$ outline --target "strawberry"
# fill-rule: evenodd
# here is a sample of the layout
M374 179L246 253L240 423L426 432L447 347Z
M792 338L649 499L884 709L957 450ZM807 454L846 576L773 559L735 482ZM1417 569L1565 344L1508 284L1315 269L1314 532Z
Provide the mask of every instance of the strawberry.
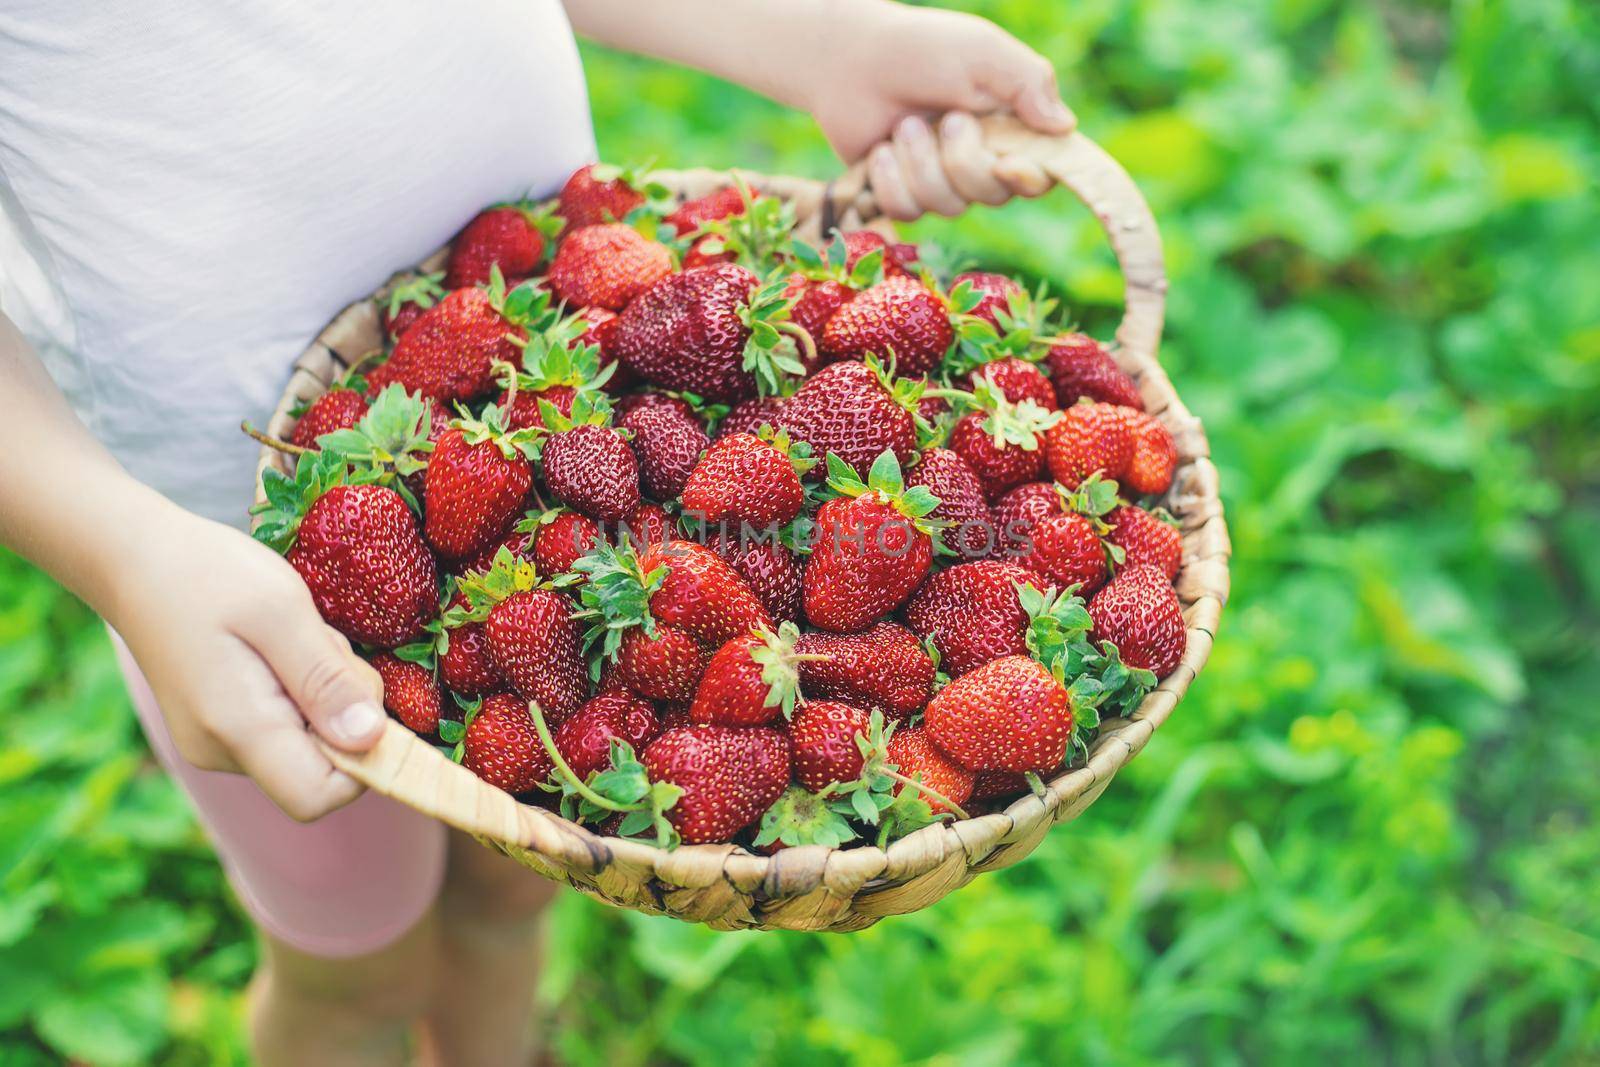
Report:
M396 381L411 393L420 392L423 397L445 402L470 400L488 393L494 384L493 365L498 361L516 364L520 358L518 342L525 332L502 314L503 294L492 289L458 288L425 312L398 339L390 360L366 374L369 396Z
M985 499L981 482L969 464L957 453L948 449L933 447L923 451L908 480L910 487L926 487L941 503L932 513L932 519L948 524L940 530L939 537L946 550L967 559L982 558L990 554L995 546L994 520Z
M802 615L803 566L794 553L777 539L763 536L744 536L738 531L718 531L704 542L738 573L774 620L780 622L800 622Z
M1115 645L1123 661L1131 666L1151 671L1159 678L1167 675L1177 666L1186 648L1186 631L1178 596L1163 571L1145 564L1134 564L1125 567L1090 600L1088 610L1093 623L1091 639L1096 642L1109 642Z
M972 271L958 274L951 279L952 289L964 283L975 289L981 298L969 313L989 323L999 329L1001 325L999 315L1008 311L1010 299L1014 295L1026 292L1018 282L1002 274Z
M392 648L418 639L439 610L436 567L410 508L396 490L376 484L346 484L354 476L337 456L321 452L301 454L293 479L272 468L264 476L265 504L254 510L263 517L253 536L283 554L304 580L323 619L356 643L381 648Z
M777 393L786 378L803 374L804 368L794 353L796 344L809 351L812 339L789 320L789 305L783 295L785 284L781 279L763 284L743 265L724 263L693 268L660 279L622 311L614 340L620 362L642 379L672 389L688 390L710 401L733 402L759 393Z
M594 696L554 731L553 740L558 751L576 776L582 780L611 766L610 749L613 738L622 740L639 750L659 732L660 725L653 706L649 701L625 692L611 692Z
M821 658L801 660L799 667L802 689L809 696L844 702L883 713L890 720L904 720L923 708L931 695L936 673L935 663L913 633L896 623L884 621L859 634L804 633L796 643L796 651L804 656Z
M764 425L776 428L782 425L785 398L773 396L750 397L740 402L722 419L717 428L717 437L726 436L733 433L746 433L757 434Z
M911 277L910 269L918 260L916 247L910 244L889 242L882 234L869 230L861 230L844 233L838 237L843 243L846 253L845 270L854 270L862 259L876 251L882 251L882 272L885 277Z
M941 363L955 338L948 307L937 294L913 278L890 278L865 290L830 316L817 346L828 360L859 360L871 354L893 363L898 374L913 377L929 373Z
M600 370L611 369L611 376L603 384L608 391L615 392L632 384L634 380L629 372L618 363L613 342L618 317L615 311L596 306L587 306L576 310L575 315L584 324L585 329L578 339L580 343L597 347L599 351Z
M827 366L810 378L784 403L780 419L793 438L808 443L813 456L823 457L831 452L856 470L868 469L886 448L902 466L908 465L916 446L916 425L914 415L923 384L891 377L876 361L860 362L851 361Z
M590 404L590 394L579 394L569 418L546 405L541 411L547 429L553 432L543 444L541 458L545 483L554 496L583 514L602 521L615 522L629 518L640 505L639 467L634 453L615 429L609 426L610 410L603 397L598 404Z
M991 801L1003 798L1016 797L1029 792L1029 785L1025 775L1007 771L987 771L976 774L971 797L972 801Z
M893 765L900 775L926 786L939 794L942 800L925 791L920 793L934 813L955 813L947 803L961 805L969 799L974 783L974 774L940 749L927 729L923 727L899 728L889 736L886 748L888 762ZM902 785L895 788L897 794L908 787Z
M1084 597L1090 595L1107 580L1106 554L1095 524L1088 517L1073 511L1059 511L1040 519L1031 530L1032 550L1018 560L1050 584L1065 588L1075 587Z
M407 503L418 509L427 459L438 436L450 427L448 418L439 420L439 406L416 395L409 395L400 384L392 384L379 392L355 425L318 434L318 447L356 470L364 472L363 480L369 479L397 490Z
M1032 550L1032 531L1040 520L1061 510L1061 492L1053 482L1038 481L1026 483L1009 491L994 504L993 513L996 535L996 554L1019 563Z
M289 443L302 448L318 448L317 438L336 431L355 427L368 410L368 402L362 394L351 388L335 387L316 399L301 415L289 438Z
M794 646L799 635L796 627L791 623L781 625L776 633L767 628L728 641L713 654L700 681L689 714L696 724L730 726L763 726L782 715L786 719L792 717L799 687L798 662Z
M475 572L481 573L489 570L502 548L507 550L515 557L531 557L534 537L531 532L518 528L527 521L523 519L500 539L490 544L476 555L456 564L455 569L458 575L465 575Z
M390 287L380 304L380 318L383 329L390 343L397 341L423 314L445 296L445 289L439 284L445 275L441 272L413 275Z
M503 537L522 510L532 484L532 469L523 449L528 447L528 437L505 432L501 409L493 405L485 410L483 419L461 419L437 441L425 474L426 507L424 532L432 548L444 558L460 559L476 555Z
M861 776L865 760L856 740L858 734L865 736L869 723L869 712L848 703L826 700L809 700L800 706L789 725L789 733L795 778L805 788L813 793L820 792L833 784L853 781Z
M548 274L548 284L559 298L574 306L593 306L620 312L633 300L672 272L672 255L666 247L645 237L627 225L614 223L588 226L570 233L558 248Z
M1028 398L1014 403L1002 395L990 379L979 376L972 394L955 394L958 402L973 409L958 418L951 432L949 447L967 461L981 482L988 500L994 502L1015 486L1037 479L1044 471L1044 454L1040 447L1041 435L1062 418L1060 413L1043 408Z
M744 193L737 186L729 186L702 197L686 201L663 219L664 223L674 228L679 237L687 236L699 230L703 224L742 214L746 211Z
M1084 399L1143 410L1144 403L1134 380L1118 367L1115 361L1099 342L1083 334L1069 334L1052 345L1045 357L1059 405L1065 409Z
M938 746L966 768L975 771L1001 770L1021 773L1049 771L1062 762L1072 737L1074 718L1072 697L1049 669L1025 655L1012 655L991 661L956 678L930 700L924 722L925 729Z
M691 726L667 729L645 748L642 761L652 782L676 785L683 792L666 816L687 844L727 841L758 818L782 794L790 779L791 759L787 735L773 728L735 728L712 726Z
M642 403L629 406L618 418L618 426L632 433L631 446L638 459L642 485L646 494L660 500L673 500L681 495L701 454L709 446L710 440L698 418L687 404L674 398L662 397L663 403Z
M372 657L371 664L382 679L384 706L391 714L410 730L424 737L430 737L437 731L442 711L441 691L433 671L415 662L401 659L389 652L382 652Z
M821 337L826 326L836 312L856 297L857 291L840 281L829 278L813 279L800 272L790 274L784 294L785 298L792 301L790 318L815 339Z
M629 544L599 547L575 566L590 579L581 588L585 619L590 623L586 639L591 645L603 637L603 655L616 660L625 638L640 630L645 640L657 638L666 627L682 628L694 640L714 648L760 627L771 628L771 617L736 572L710 549L692 542L676 540L649 547L641 555ZM645 695L654 695L630 681L629 685ZM675 664L687 663L686 656L674 659Z
M691 701L706 668L710 653L685 629L657 622L653 639L642 627L630 629L622 639L614 668L618 682L645 697L666 701Z
M602 367L598 347L580 340L588 330L585 321L576 315L558 319L536 303L532 307L540 310L533 322L541 328L530 334L521 357L522 373L515 373L509 365L499 366L498 371L503 390L497 403L506 410L505 423L512 430L546 428L540 403L547 402L563 415L571 417L578 393L598 389L607 384L612 374Z
M930 642L940 655L940 667L954 677L1004 656L1025 654L1028 617L1018 599L1018 585L1041 583L1033 572L1015 563L996 560L984 560L956 565L933 575L909 602L905 613L908 625L916 635Z
M1148 564L1162 572L1169 581L1175 579L1182 563L1182 539L1178 526L1164 512L1154 513L1133 505L1116 506L1104 519L1111 528L1107 541L1121 550L1126 565Z
M805 616L817 628L839 632L855 632L893 611L910 596L929 571L933 552L927 517L940 502L924 488L905 489L895 454L886 450L874 463L865 483L835 455L828 455L829 485L843 495L825 503L816 514L817 537L803 577Z
M575 711L587 693L581 644L581 627L573 617L576 604L541 578L533 563L503 553L486 574L465 577L459 582L470 609L446 612L445 625L458 625L463 622L482 622L491 658L503 676L523 699L537 701L553 724Z
M812 467L808 446L799 446L798 454L792 453L788 437L780 432L775 439L764 440L752 434L733 434L719 437L694 467L682 489L681 503L684 511L712 524L737 519L757 528L783 525L800 513L806 500L800 474Z
M1064 410L1061 420L1045 432L1044 442L1046 463L1052 476L1067 489L1075 489L1091 474L1098 472L1106 479L1117 480L1123 478L1133 455L1133 438L1122 408L1105 403L1077 403Z
M736 262L738 257L734 251L727 249L719 238L708 234L695 240L682 257L682 269L687 270L699 267Z
M636 208L646 204L646 195L635 186L644 184L643 176L631 170L613 165L595 163L581 168L571 175L560 192L557 209L569 234L577 229L603 223L621 221Z
M438 659L439 672L448 689L465 696L475 696L505 688L505 680L490 653L487 635L482 622L460 621L471 609L466 596L458 590L453 595L443 616L443 639L439 642Z
M1154 417L1142 412L1122 408L1123 416L1129 427L1133 445L1132 454L1122 480L1125 487L1138 494L1157 495L1164 493L1170 488L1178 459L1176 445L1171 433Z
M971 372L968 378L969 388L976 389L979 379L987 379L998 393L1015 405L1028 399L1045 411L1053 411L1059 408L1054 387L1050 379L1033 363L1019 357L1009 356L982 364Z
M488 783L512 794L526 793L548 778L554 765L540 741L527 706L520 697L509 694L496 694L486 698L476 713L469 713L463 740L463 764Z
M533 558L540 573L554 575L570 573L576 562L605 540L601 527L594 519L573 511L560 511L541 522L534 537Z
M452 289L489 284L492 269L497 268L508 281L520 280L534 274L545 253L546 231L552 228L548 220L550 215L527 203L497 205L481 212L470 221L453 242L447 266L445 285Z
M636 548L644 549L654 545L663 544L676 536L672 518L659 504L644 503L628 518L617 526L617 540L629 539Z

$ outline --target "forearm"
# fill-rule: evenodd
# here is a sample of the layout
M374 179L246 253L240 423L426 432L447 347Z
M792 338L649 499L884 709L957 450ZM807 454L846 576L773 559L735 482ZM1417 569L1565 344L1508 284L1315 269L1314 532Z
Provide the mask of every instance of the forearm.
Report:
M891 6L881 0L652 0L563 0L576 32L604 45L693 67L745 86L790 106L807 108L820 63L834 49L834 30L842 10Z
M118 566L126 563L128 531L146 527L150 515L177 510L174 505L129 476L77 418L21 334L8 319L0 315L0 394L8 398L6 418L0 420L0 542L33 561L104 615L111 611L110 577Z

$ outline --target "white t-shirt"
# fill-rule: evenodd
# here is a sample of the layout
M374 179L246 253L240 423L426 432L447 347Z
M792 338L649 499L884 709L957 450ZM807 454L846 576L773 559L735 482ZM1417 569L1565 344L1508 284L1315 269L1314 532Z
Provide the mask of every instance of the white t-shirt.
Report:
M550 191L595 153L581 66L568 22L558 0L345 0L341 3L10 0L0 8L0 308L23 329L89 426L136 476L194 512L243 526L257 447L237 430L241 418L262 423L275 405L295 357L338 310L443 243L480 208L499 199Z

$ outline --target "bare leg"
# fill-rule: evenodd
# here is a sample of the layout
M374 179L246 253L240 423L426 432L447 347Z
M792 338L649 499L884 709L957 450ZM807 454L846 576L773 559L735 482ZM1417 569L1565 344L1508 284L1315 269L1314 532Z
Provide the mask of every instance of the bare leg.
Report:
M436 908L395 944L370 955L346 959L312 957L263 934L263 960L250 989L250 1026L255 1055L262 1067L302 1067L308 1063L336 1067L389 1067L408 1063L412 1029L425 1016L433 988L429 982L439 963L439 933Z
M452 831L446 880L438 908L442 962L428 1016L434 1054L442 1065L469 1064L479 1067L531 1067L540 1043L533 996L541 964L542 916L558 887L458 832Z

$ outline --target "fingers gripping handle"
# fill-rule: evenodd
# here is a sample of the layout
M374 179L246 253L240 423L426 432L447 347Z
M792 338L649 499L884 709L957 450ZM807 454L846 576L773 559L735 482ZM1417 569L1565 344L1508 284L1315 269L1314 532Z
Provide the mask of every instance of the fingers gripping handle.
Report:
M984 141L1000 159L1037 168L1051 183L1067 188L1093 212L1105 230L1126 283L1125 314L1116 336L1123 349L1154 359L1162 331L1167 286L1161 240L1148 204L1127 172L1097 144L1079 131L1061 136L1039 133L1008 113L996 113L979 119ZM822 231L856 228L881 216L864 161L856 163L829 185L820 206Z

